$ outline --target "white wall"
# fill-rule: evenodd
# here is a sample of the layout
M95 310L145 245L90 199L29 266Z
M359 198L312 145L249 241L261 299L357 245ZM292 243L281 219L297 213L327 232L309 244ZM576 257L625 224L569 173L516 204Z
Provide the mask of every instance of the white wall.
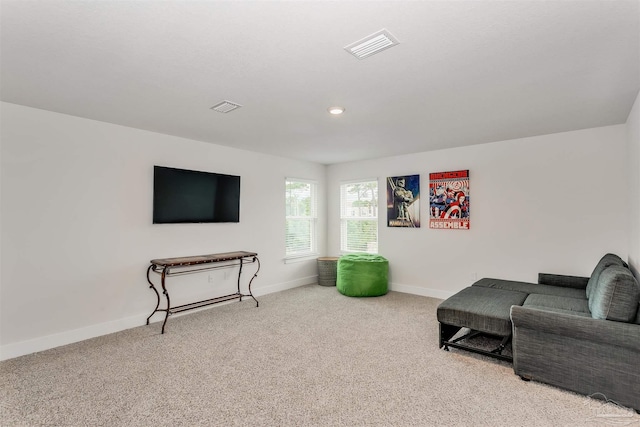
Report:
M257 295L315 282L317 271L315 260L284 265L284 176L317 180L320 188L320 211L324 212L326 166L254 153L10 104L2 103L1 205L2 259L0 298L0 358L7 358L143 324L155 305L155 295L146 282L145 273L150 259L242 250L259 252L262 268L252 290ZM239 224L208 224L152 225L153 165L157 165L241 175L241 217ZM211 297L208 273L173 278L172 298L176 303L202 296ZM326 222L322 218L319 231L321 253L326 252ZM234 281L215 274L215 289L233 286Z
M630 209L629 252L628 261L630 266L636 277L640 280L640 93L636 99L633 107L627 121L628 157L629 187Z
M1 103L0 303L0 359L4 359L143 324L156 301L146 282L145 272L150 259L236 250L258 251L263 267L253 286L256 296L316 281L316 260L284 265L284 176L313 179L320 183L319 212L328 214L320 219L320 254L339 255L339 183L344 180L379 177L381 202L385 196L386 176L421 174L421 229L388 228L382 210L380 222L380 253L390 259L391 289L444 298L470 284L475 276L535 281L538 271L588 275L603 252L616 252L637 268L640 257L639 189L640 109L637 99L628 124L331 166L274 157L5 103ZM152 177L154 164L242 175L241 223L234 224L151 225ZM471 231L428 229L428 173L470 168L472 208ZM210 293L207 273L178 278L172 297L186 301ZM221 276L214 276L216 289L229 285Z
M628 205L629 191L626 180L626 145L625 124L572 132L359 162L328 166L328 250L330 255L339 254L339 183L344 180L378 177L381 201L386 200L385 177L414 174L421 174L421 229L387 228L385 211L380 211L379 228L379 253L390 260L390 289L444 298L471 284L475 277L493 277L536 282L538 272L547 272L588 276L600 257L607 252L614 252L626 259L628 247ZM471 227L469 231L428 229L428 173L470 169Z

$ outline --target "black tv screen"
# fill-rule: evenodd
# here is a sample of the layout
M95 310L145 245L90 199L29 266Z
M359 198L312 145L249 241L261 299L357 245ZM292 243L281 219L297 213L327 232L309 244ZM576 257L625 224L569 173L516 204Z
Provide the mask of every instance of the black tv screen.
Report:
M153 224L176 223L202 223L239 222L240 192L240 176L172 168L160 166L154 166L153 219Z

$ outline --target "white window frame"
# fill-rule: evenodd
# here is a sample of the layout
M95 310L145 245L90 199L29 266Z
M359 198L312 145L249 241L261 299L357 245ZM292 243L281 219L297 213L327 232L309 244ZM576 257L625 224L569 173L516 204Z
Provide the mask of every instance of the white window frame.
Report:
M316 181L306 179L292 178L286 177L285 183L285 263L299 261L318 256L317 248L318 244L317 232L318 214L318 185ZM288 183L296 183L308 185L310 193L309 198L309 207L308 212L300 212L301 205L291 204L290 198L292 197ZM303 241L307 240L308 244L305 248L296 248L290 240L289 228L292 221L301 222L308 222L308 235L302 235Z
M379 226L378 222L379 200L379 192L380 186L377 178L340 182L340 219L341 223L340 230L340 247L341 253L348 253L363 252L377 254L378 250ZM349 223L354 221L370 222L375 228L375 241L360 242L360 249L353 249L353 245L359 242L349 241L348 227ZM354 186L360 184L368 185L375 182L376 186L375 191L373 195L375 203L366 208L362 206L358 207L354 207L349 195L348 190ZM366 248L361 246L366 243Z

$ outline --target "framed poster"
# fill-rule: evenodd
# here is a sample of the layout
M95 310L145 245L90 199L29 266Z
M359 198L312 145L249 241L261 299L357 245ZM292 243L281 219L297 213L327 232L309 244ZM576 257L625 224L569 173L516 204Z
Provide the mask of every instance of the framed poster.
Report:
M460 170L448 172L430 173L429 189L430 207L430 211L429 215L430 221L429 227L435 229L459 229L468 230L470 226L470 206L469 183L469 170Z
M420 175L410 175L408 176L387 177L387 215L389 227L403 227L420 228L419 199Z

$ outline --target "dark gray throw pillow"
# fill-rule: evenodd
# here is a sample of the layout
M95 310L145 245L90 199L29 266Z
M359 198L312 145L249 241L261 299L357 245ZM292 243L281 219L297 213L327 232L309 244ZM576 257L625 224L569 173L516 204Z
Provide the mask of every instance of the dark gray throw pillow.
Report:
M614 265L606 268L600 273L599 278L589 303L590 308L593 318L629 322L635 321L638 305L640 298L640 286L628 268Z
M600 259L593 271L590 277L586 287L586 296L588 299L592 298L594 290L598 281L600 275L603 270L607 267L612 265L616 265L626 267L626 265L622 259L617 255L611 253L607 253Z

